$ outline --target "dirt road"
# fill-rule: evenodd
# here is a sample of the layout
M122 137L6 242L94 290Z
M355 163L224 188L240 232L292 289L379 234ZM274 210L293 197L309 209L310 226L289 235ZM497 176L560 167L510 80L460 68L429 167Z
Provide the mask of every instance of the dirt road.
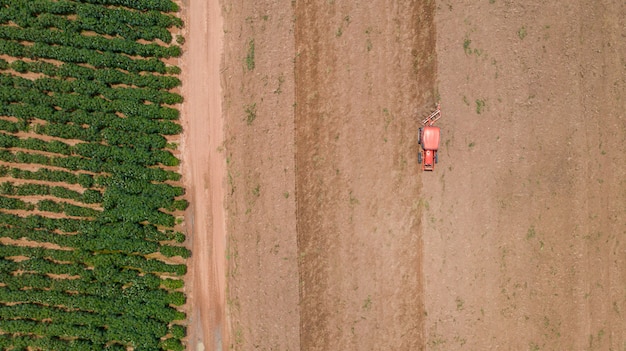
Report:
M183 106L183 121L184 134L182 146L183 160L182 164L184 179L191 205L185 213L187 233L192 251L186 283L190 309L188 315L190 321L188 343L188 350L222 350L228 343L227 317L225 313L226 263L224 192L225 158L220 152L223 142L222 94L220 80L223 27L218 0L205 1L183 1L184 17L187 26L185 54L181 59L184 79L183 92L185 99Z

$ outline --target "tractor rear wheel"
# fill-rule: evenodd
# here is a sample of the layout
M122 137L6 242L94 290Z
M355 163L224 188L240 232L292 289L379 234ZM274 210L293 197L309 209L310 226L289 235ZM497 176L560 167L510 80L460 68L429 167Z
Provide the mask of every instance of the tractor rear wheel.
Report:
M418 144L421 144L422 142L422 128L419 128L418 133Z
M434 159L436 165L438 162L438 153L435 153L435 156Z
M421 164L422 162L422 154L420 151L418 154L418 164Z

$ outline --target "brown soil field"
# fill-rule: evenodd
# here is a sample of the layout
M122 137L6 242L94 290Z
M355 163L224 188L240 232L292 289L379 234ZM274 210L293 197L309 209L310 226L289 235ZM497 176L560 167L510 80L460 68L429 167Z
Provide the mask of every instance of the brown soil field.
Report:
M444 110L441 167L436 173L423 178L423 197L428 205L423 218L425 306L429 316L425 319L425 347L432 350L475 349L547 350L626 350L626 246L623 238L626 233L626 56L626 4L621 1L525 2L495 1L439 2L437 13L438 86Z
M506 0L460 1L256 1L211 0L206 3L182 1L187 41L183 58L183 168L192 204L185 217L193 255L187 280L190 350L626 350L626 91L626 4L616 0L536 1L514 2ZM434 172L423 173L417 162L417 128L438 100L442 105L440 160Z

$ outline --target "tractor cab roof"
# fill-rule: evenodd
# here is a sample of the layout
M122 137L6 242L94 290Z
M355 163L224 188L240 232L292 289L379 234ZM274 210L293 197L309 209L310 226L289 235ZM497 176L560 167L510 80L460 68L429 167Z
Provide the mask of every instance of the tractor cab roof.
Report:
M440 128L433 126L427 126L423 128L423 134L422 138L423 148L426 150L438 150L440 139Z

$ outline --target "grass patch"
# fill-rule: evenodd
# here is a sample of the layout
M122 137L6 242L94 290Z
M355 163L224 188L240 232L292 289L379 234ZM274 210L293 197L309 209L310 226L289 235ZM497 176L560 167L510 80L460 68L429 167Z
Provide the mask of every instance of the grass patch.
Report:
M456 307L457 311L462 311L464 308L464 300L463 300L459 297L457 297L455 301L456 303Z
M260 195L260 184L259 184L252 190L252 194L256 197L259 197Z
M534 226L532 226L528 229L526 237L527 239L531 239L535 237L536 236L536 232Z
M523 26L518 30L517 34L521 41L522 40L527 36L527 31L525 27Z
M245 108L246 117L246 121L247 125L251 125L253 123L257 116L256 111L256 103L252 103L254 104L247 105Z
M255 43L254 39L250 39L248 46L248 52L246 56L246 66L249 71L250 71L254 70L255 66Z
M365 310L369 311L371 308L372 303L371 296L368 295L368 296L364 301L362 308Z
M354 196L352 191L350 191L349 194L349 203L351 207L352 207L359 204L359 200Z
M468 38L465 38L463 45L464 52L468 55L472 54L472 50L470 46L472 41Z
M282 86L285 81L285 78L282 72L278 78L278 87L274 90L274 94L281 94L282 92Z
M477 114L481 114L484 110L486 105L485 101L481 99L477 99L475 100L476 106L476 112Z

